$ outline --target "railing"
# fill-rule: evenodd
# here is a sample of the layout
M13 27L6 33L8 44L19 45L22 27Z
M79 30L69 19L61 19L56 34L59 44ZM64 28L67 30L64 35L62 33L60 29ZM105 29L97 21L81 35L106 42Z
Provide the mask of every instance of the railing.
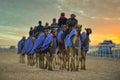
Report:
M116 45L116 46L109 49L106 48L106 50L103 46L104 49L101 48L101 50L99 46L94 46L90 47L89 51L88 51L87 55L92 56L101 57L105 57L118 58L120 59L120 45Z

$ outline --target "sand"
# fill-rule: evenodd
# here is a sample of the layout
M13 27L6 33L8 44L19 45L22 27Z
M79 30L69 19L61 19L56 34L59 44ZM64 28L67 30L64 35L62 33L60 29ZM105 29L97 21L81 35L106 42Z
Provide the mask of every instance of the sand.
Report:
M0 80L120 80L120 59L107 58L101 57L95 57L87 56L87 60L86 64L87 66L87 70L80 70L76 72L74 72L63 70L55 70L53 71L43 70L35 67L29 66L26 64L20 64L19 62L19 58L15 51L2 51L4 52L0 52Z

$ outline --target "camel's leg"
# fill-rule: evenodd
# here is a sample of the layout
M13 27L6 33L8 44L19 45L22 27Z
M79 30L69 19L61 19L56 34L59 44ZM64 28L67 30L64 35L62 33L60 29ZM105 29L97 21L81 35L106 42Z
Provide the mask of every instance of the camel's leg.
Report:
M33 55L31 55L31 66L33 66Z
M39 53L36 53L36 59L35 57L36 61L35 60L36 64L36 68L38 68L38 64L39 56L38 58Z
M46 68L50 67L50 53L47 53L45 57L46 59L45 69L48 69Z
M33 67L35 63L35 53L33 56Z
M86 54L83 50L82 52L82 56L81 65L81 69L84 70L86 69L85 65L86 59Z
M25 61L25 54L23 54L22 57L22 62L24 65Z
M28 57L29 55L29 65L31 65L31 57L29 53Z
M46 63L49 71L50 69L51 71L51 57L49 53L47 53L46 58Z
M23 63L23 54L21 54L21 63Z
M83 69L86 70L86 64L85 66L86 60L86 51L84 55L84 60Z
M30 66L32 66L32 55L30 55Z
M31 65L31 55L29 55L29 65Z
M39 55L39 68L42 68L42 64L41 61L42 63L41 54L39 54Z
M81 71L83 68L83 66L84 54L82 50L81 55L82 56L81 63Z
M65 53L61 52L61 68L63 71L64 67L64 55L63 54Z
M70 68L71 56L70 48L68 47L66 47L67 55L68 67L67 71L68 70L69 72Z
M45 61L45 56L43 52L42 55L42 65L44 70L46 66L45 62L46 60Z
M44 56L42 52L40 58L41 56L41 65L40 63L42 70L44 67Z
M81 48L79 48L78 47L77 52L78 53L76 59L77 63L76 70L78 71L79 68L79 64L82 58L81 57Z
M52 64L53 68L55 68L57 61L57 55L55 54L54 53L53 58Z
M20 53L19 56L19 63L22 63L22 58Z
M48 56L48 60L47 58L48 64L48 70L51 70L51 56Z
M76 64L76 50L77 49L73 48L73 69L75 72Z
M63 60L63 56L61 50L59 54L60 54L60 70L62 70Z
M27 54L27 65L29 65L29 54Z
M63 57L63 69L66 69L66 54L64 52Z
M75 70L75 49L71 47L70 46L71 58L71 71Z
M33 53L31 56L31 66L34 66L35 55Z
M33 66L33 55L31 55L31 66Z
M52 54L51 66L52 70L55 68L55 54Z
M50 54L49 59L49 70L53 70L52 61L53 63L53 54Z

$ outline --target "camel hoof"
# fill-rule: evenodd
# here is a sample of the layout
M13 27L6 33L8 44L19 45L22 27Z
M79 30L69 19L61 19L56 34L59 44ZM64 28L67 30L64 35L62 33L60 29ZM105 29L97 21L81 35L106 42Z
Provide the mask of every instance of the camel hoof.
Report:
M86 68L81 68L81 70L86 70Z
M68 71L70 71L69 67L67 70Z
M54 70L50 68L47 70L52 71Z
M78 71L78 68L76 68L75 71Z

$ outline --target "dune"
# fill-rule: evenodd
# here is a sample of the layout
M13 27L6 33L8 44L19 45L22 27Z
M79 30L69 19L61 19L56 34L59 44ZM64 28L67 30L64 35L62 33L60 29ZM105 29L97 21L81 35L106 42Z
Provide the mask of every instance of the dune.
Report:
M87 70L81 70L73 72L64 70L57 70L51 71L40 69L35 67L29 66L26 64L20 64L19 62L19 58L17 53L15 52L17 51L4 51L0 52L0 80L120 80L120 59L110 58L99 57L95 57L87 56L87 60L86 64L87 66Z

